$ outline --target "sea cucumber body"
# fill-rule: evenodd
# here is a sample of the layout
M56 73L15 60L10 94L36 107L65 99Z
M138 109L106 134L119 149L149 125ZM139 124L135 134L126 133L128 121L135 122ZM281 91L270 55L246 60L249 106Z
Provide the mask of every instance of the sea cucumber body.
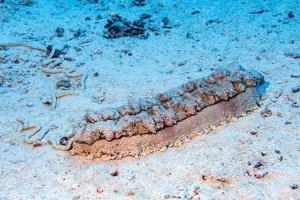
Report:
M150 98L140 99L135 102L131 102L118 108L107 109L102 111L90 112L85 115L85 122L80 124L75 130L75 135L72 153L76 155L84 155L91 154L94 158L107 159L119 159L128 156L133 156L146 155L152 152L181 144L189 140L196 135L207 132L224 123L230 122L233 117L241 117L247 112L253 110L256 106L256 101L260 98L261 92L264 82L264 77L255 71L246 70L242 68L230 70L219 70L204 78L188 82L177 88L174 88L164 93L158 94Z

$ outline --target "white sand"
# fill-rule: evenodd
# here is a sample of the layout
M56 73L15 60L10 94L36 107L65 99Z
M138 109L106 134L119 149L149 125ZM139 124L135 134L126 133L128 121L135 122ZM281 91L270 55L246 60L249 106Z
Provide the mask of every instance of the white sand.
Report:
M286 53L300 53L300 2L296 0L283 2L278 0L257 2L251 1L203 1L197 0L187 1L163 1L153 0L145 7L130 7L130 1L104 1L103 5L87 4L74 0L67 1L59 0L36 0L32 6L22 6L18 3L8 0L0 5L0 43L23 43L45 48L49 43L60 49L65 45L71 46L64 57L74 58L74 61L63 61L62 68L68 67L89 75L86 84L86 89L74 86L71 90L80 95L60 98L54 111L42 103L42 99L55 93L66 92L55 89L57 81L64 79L64 75L52 75L48 78L36 65L46 58L43 54L25 49L13 48L6 50L0 50L0 78L5 76L4 85L0 87L0 199L164 199L169 198L200 199L300 199L300 188L292 190L291 186L300 184L300 109L292 106L293 102L300 102L300 92L292 94L291 89L300 84L300 78L291 78L291 75L300 75L300 59L287 58ZM146 157L106 162L83 160L55 150L47 144L47 140L56 141L62 136L70 133L73 125L81 120L86 111L119 105L129 100L157 93L179 85L191 79L198 78L208 73L216 67L225 66L236 61L244 66L253 68L263 73L270 84L267 93L267 97L260 110L226 127L220 128L213 133L196 138L186 145L163 152L158 152ZM137 19L140 13L149 13L159 27L162 18L168 16L173 26L169 33L164 34L162 28L158 37L151 33L148 39L124 38L109 40L102 37L105 23L113 11L131 20ZM41 147L33 148L21 142L32 132L19 132L21 125L15 119L19 119L42 126L44 130L55 126L43 140L45 144ZM272 117L262 118L259 112L268 106L273 112ZM72 30L85 30L85 36L74 40ZM64 37L55 37L56 27L64 27ZM212 181L209 177L222 178L230 181L222 184L220 180ZM114 177L108 172L112 169L118 169L119 175ZM218 19L220 23L205 24L210 19ZM253 167L259 160L264 164L258 169ZM263 9L269 10L261 14L249 14ZM134 55L130 56L121 51L127 48ZM103 103L99 104L94 99L104 97ZM287 17L290 10L295 14L294 18ZM104 19L94 20L99 13ZM254 177L267 173L262 179ZM256 131L258 135L252 136L250 131ZM20 63L12 62L19 56ZM195 10L201 11L197 14L190 15ZM76 52L74 47L79 47L82 51ZM176 65L187 60L184 66ZM73 80L73 86L81 82ZM185 38L187 33L191 35L190 39ZM91 21L86 21L85 17L90 17ZM100 76L94 77L96 71ZM278 93L283 93L277 99ZM285 124L288 120L292 124ZM131 191L134 195L128 196Z

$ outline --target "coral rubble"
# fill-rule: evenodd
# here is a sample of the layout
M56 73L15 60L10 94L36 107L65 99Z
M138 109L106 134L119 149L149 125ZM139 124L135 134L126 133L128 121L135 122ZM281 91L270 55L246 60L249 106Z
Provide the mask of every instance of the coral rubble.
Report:
M149 34L146 30L152 30L153 28L150 23L150 19L151 15L146 14L142 14L139 19L132 21L130 21L125 18L124 18L117 14L113 14L110 19L107 20L107 24L105 26L106 30L104 33L104 37L108 39L111 39L123 37L138 37L143 39L147 38Z

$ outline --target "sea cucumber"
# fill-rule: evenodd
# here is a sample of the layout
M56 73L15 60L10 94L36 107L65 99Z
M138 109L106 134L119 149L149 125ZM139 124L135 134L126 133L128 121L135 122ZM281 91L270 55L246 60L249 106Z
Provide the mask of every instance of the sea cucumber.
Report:
M216 71L210 75L201 79L193 80L184 84L180 87L172 89L166 92L158 94L150 98L140 99L134 102L130 102L124 106L87 113L85 117L85 121L77 125L74 129L74 137L73 148L71 151L73 155L88 155L105 160L112 159L120 159L124 157L131 156L147 155L152 152L165 149L172 146L177 146L204 132L205 133L224 123L229 122L234 118L243 116L250 111L254 110L257 106L256 102L260 99L264 86L264 77L259 73L253 70L248 70L241 67L235 69L224 69Z

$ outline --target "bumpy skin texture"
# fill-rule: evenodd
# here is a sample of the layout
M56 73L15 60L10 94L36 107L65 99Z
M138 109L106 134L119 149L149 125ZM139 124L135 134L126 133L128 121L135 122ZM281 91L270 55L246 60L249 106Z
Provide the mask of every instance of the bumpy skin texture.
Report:
M229 109L227 114L224 109L223 117L229 113L234 112L225 121L229 121L233 117L239 117L240 113L252 109L258 97L256 90L264 83L264 77L260 74L254 71L247 70L241 68L230 70L219 70L204 78L198 80L194 80L184 84L180 87L171 90L157 95L151 98L140 99L136 102L131 102L126 105L113 109L108 109L96 112L87 113L85 117L85 121L75 128L74 148L73 153L78 154L92 153L95 157L101 157L108 154L110 159L139 155L144 151L144 154L160 149L164 146L170 146L170 143L166 144L161 140L165 139L176 143L176 136L181 141L180 135L190 138L195 133L191 133L203 129L202 125L198 124L197 120L193 122L196 126L194 130L191 130L190 137L188 132L184 131L178 132L178 127L184 127L191 119L200 118L207 114L206 118L217 113L216 107L223 109L224 102L228 102ZM221 123L210 122L207 118L207 122L202 120L198 121L210 129L213 126L217 126ZM147 144L147 137L153 141L157 138L157 143L151 143L150 148L142 144ZM144 146L138 153L133 153L130 149L138 146ZM117 153L113 153L116 146L123 145L126 150L121 150ZM241 94L248 97L243 99L236 97ZM171 128L173 128L172 135L165 132ZM241 102L237 102L236 98L245 101L245 105ZM97 151L93 151L91 148L93 144ZM219 102L223 103L217 107ZM238 111L239 106L242 111ZM189 127L194 126L190 123ZM110 150L107 148L111 145ZM83 146L85 150L82 150Z

